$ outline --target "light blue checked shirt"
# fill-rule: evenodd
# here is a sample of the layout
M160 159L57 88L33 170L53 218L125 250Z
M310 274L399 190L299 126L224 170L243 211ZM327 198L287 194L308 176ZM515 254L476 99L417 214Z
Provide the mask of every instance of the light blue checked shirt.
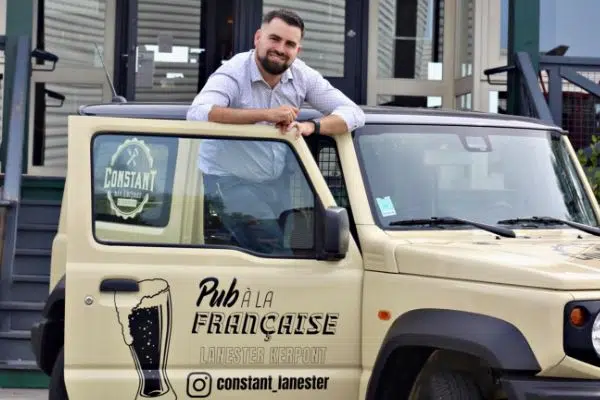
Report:
M300 108L305 102L325 115L334 114L339 116L346 122L349 132L365 125L365 115L359 107L340 91L332 86L319 72L297 59L283 75L279 84L273 89L263 80L254 57L254 49L236 55L219 67L211 76L203 88L193 101L187 113L187 119L207 121L209 112L213 106L240 108L275 108L285 104ZM204 140L201 145L197 165L205 174L220 175L232 175L259 182L277 178L282 173L289 150L285 144L261 141Z

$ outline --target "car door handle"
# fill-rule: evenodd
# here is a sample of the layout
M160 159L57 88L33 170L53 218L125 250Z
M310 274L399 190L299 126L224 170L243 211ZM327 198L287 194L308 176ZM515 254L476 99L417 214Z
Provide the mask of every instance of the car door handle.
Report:
M139 285L137 281L133 279L115 278L107 278L102 281L100 285L100 292L139 292Z

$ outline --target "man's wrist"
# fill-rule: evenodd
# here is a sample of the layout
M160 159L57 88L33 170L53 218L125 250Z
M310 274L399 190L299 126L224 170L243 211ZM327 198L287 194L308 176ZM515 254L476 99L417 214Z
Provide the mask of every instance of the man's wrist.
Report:
M255 111L257 115L257 122L265 121L269 121L270 119L269 109L263 108L258 108L260 109L255 109Z
M310 121L306 121L313 126L313 129L312 134L317 134L317 136L320 132L320 122L317 120L308 120Z

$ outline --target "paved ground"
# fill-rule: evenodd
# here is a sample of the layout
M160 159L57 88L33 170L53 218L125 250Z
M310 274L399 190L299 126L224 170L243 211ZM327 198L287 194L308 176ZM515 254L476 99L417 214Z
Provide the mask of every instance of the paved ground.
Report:
M48 398L47 390L35 390L13 389L0 389L0 400L47 400Z

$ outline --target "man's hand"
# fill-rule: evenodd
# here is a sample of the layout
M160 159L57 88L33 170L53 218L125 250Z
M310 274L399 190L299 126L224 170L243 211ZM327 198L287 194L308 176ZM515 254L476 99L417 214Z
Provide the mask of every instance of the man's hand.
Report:
M283 105L277 108L268 109L266 113L267 118L265 119L269 122L275 123L277 125L281 125L286 126L290 124L295 121L299 112L298 108L286 105Z
M280 130L284 134L289 133L295 130L295 137L298 138L301 136L308 136L314 133L315 127L313 123L309 122L299 122L295 121L287 125L281 124L276 125Z

